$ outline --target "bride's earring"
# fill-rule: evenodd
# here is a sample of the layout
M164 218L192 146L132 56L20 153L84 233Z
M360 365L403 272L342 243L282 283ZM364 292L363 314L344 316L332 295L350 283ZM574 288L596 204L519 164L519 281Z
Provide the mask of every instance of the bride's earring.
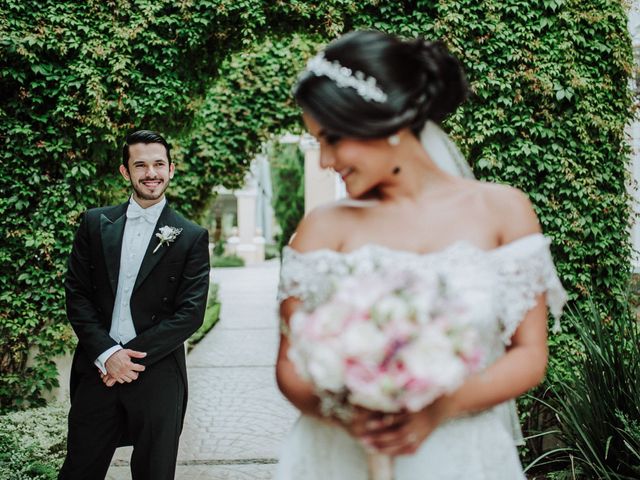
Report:
M400 142L400 138L398 134L393 134L388 137L388 143L392 146L397 146Z

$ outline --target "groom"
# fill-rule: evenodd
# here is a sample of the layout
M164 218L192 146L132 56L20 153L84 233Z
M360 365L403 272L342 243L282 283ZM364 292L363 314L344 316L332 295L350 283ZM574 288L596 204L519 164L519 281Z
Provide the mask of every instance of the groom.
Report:
M206 230L186 220L170 208L164 194L174 173L169 146L163 137L152 131L141 130L126 136L120 172L133 189L130 199L121 205L88 210L84 215L74 241L65 282L67 316L79 340L73 360L71 376L71 406L68 425L67 455L59 475L60 480L83 480L104 479L116 447L120 445L132 445L131 470L133 480L162 480L174 478L178 446L187 400L187 381L184 342L202 324L209 284L208 234Z

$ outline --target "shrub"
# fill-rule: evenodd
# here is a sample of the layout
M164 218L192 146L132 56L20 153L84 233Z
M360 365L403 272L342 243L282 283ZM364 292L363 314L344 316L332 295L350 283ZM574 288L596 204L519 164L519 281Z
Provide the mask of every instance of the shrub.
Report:
M199 329L189 338L187 346L189 351L206 336L206 335L217 323L219 321L221 305L218 297L219 287L213 280L210 284L207 302L207 306L203 323Z
M54 404L49 406L10 413L0 417L0 479L7 480L54 480L66 454L66 438L67 424L66 419L68 407L58 404Z
M281 257L280 256L280 250L279 245L271 244L266 244L265 247L265 259L268 260Z
M245 264L244 259L238 256L234 255L228 255L224 256L212 256L211 266L214 268L243 267Z

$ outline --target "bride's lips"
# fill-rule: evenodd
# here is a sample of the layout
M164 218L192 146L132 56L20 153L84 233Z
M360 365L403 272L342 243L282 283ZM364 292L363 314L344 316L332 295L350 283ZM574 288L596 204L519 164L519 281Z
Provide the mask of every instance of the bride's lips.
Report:
M353 172L353 169L351 168L346 168L339 171L338 172L338 173L341 177L343 181Z

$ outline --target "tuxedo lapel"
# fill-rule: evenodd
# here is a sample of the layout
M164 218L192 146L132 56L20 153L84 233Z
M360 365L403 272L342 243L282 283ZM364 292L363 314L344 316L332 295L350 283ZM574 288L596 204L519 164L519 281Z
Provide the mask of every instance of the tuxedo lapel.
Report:
M110 284L114 295L116 294L120 263L123 236L126 219L125 212L126 214L127 202L117 207L111 218L103 213L100 218L101 241Z
M147 248L137 276L133 291L134 293L147 277L153 269L159 262L165 254L168 249L171 248L172 243L162 245L155 253L153 253L160 241L156 235L159 231L159 228L166 225L175 226L175 221L172 223L174 216L167 203L163 209L156 224L150 241Z

